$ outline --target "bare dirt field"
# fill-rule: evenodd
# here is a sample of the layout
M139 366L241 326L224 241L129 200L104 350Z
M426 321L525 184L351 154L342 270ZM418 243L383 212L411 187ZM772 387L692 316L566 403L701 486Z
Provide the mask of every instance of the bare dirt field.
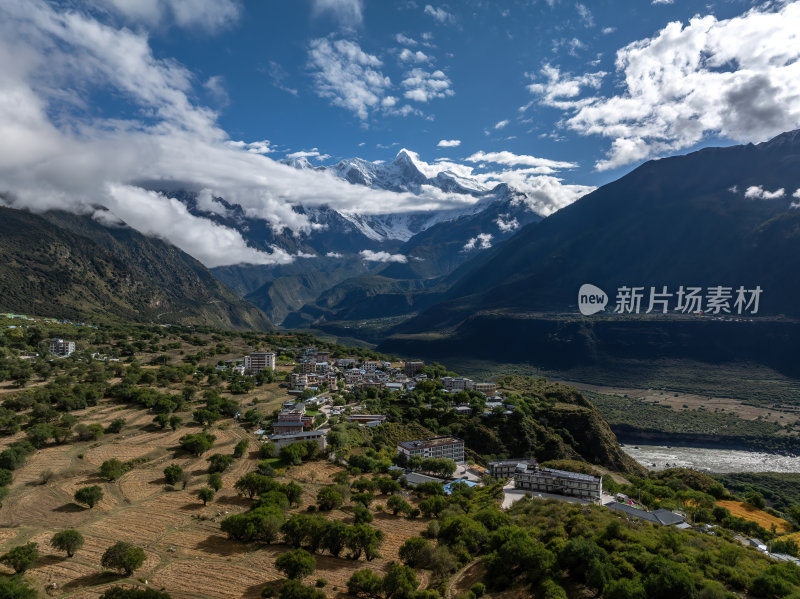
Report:
M256 437L233 422L225 420L211 431L217 438L213 449L199 458L178 450L178 440L183 434L199 432L200 428L189 424L176 431L162 430L152 425L152 414L107 403L76 413L82 422L107 424L114 418L124 417L128 423L121 433L104 435L99 441L51 446L38 451L15 473L11 492L0 510L0 552L29 541L37 543L41 558L26 574L43 594L53 597L95 598L113 584L144 585L168 591L174 598L190 597L257 598L266 583L284 578L274 567L275 557L288 548L284 544L265 547L229 541L219 528L219 521L227 515L246 511L251 501L238 496L232 485L245 473L256 469ZM379 559L369 562L317 555L317 571L304 582L312 585L319 577L329 581L324 590L329 597L340 596L351 573L366 566L381 572L396 558L399 546L409 537L420 533L427 525L426 519L410 520L378 512L372 525L386 534ZM251 440L249 455L236 461L223 475L223 488L206 507L198 499L195 492L207 483L207 456L214 453L232 453L234 445L243 437ZM287 469L280 478L300 483L305 492L298 511L315 502L316 493L324 484L330 484L339 467L323 460ZM121 539L141 546L148 556L143 566L130 578L104 571L99 562L105 549ZM77 528L85 538L85 546L70 559L48 546L53 533L66 528ZM112 483L98 477L98 466L110 458L146 460ZM175 462L192 475L186 489L172 490L165 485L163 467ZM76 489L89 485L100 485L105 497L91 510L72 501ZM347 506L326 516L352 522L352 508ZM273 403L286 398L275 387L269 395ZM3 446L22 435L3 439ZM376 504L384 504L386 497L378 497ZM191 419L188 413L182 415L187 423Z

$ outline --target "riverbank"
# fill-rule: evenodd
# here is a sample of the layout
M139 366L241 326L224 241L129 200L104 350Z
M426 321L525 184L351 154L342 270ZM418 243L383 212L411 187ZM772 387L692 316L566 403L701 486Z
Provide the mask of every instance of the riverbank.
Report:
M736 449L720 449L703 447L647 445L635 445L625 444L622 448L624 452L648 469L657 471L675 467L691 468L715 474L766 472L791 473L800 473L800 457L789 456L780 454Z

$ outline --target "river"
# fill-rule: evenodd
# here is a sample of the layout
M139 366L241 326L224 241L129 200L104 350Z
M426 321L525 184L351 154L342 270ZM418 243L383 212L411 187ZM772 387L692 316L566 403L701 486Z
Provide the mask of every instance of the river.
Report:
M623 450L641 464L652 470L662 470L669 467L688 467L715 473L762 472L800 473L800 457L791 457L777 454L738 450L701 448L677 446L668 447L664 446L625 444Z

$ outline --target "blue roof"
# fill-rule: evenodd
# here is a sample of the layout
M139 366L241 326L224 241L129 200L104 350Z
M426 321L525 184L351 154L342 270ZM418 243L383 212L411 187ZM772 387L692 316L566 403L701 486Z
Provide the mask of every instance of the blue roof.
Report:
M463 483L470 487L474 487L479 485L479 483L465 479L457 479L459 480L452 481L444 485L443 486L444 490L447 495L450 495L452 491L452 486L456 483Z

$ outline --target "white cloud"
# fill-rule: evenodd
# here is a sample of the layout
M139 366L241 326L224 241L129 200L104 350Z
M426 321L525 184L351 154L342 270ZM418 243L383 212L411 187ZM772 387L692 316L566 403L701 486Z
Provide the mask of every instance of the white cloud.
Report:
M418 45L418 42L414 39L403 34L403 33L399 33L394 37L399 44L413 47Z
M440 70L429 72L419 68L415 68L405 74L402 85L406 90L403 95L407 99L419 102L427 102L432 99L445 97L454 95L454 91L450 88L451 82L444 73Z
M800 188L796 190L792 196L792 197L800 199Z
M437 143L437 147L457 147L461 145L461 140L455 139L448 140L446 139L442 139Z
M268 154L277 151L271 147L269 140L262 140L260 141L251 142L237 141L231 141L227 142L227 145L234 148L243 149L250 153L257 154Z
M652 0L651 4L656 5L670 5L674 3L674 0Z
M389 77L383 75L379 69L383 62L377 57L364 52L355 42L343 39L332 41L326 38L320 38L311 41L309 52L309 66L313 71L317 94L324 98L330 99L334 105L350 110L363 120L367 119L370 111L379 106L391 85Z
M576 9L579 16L587 28L588 27L594 27L595 24L593 15L589 8L585 5L581 3L576 3Z
M343 25L351 27L357 26L361 24L363 20L363 0L312 0L312 13L315 17L324 14L328 14L339 20Z
M612 27L610 26L602 29L602 31L601 31L603 35L608 35L616 31L616 27Z
M547 82L528 84L527 89L533 94L540 97L540 102L545 105L565 110L582 106L593 100L590 99L576 100L584 88L598 89L607 73L602 71L575 76L570 73L561 73L560 69L549 64L545 64L539 72ZM529 74L532 79L536 75Z
M455 19L454 15L439 7L434 8L432 5L429 4L424 7L424 13L432 17L440 23L446 25L455 23Z
M287 154L286 158L290 159L305 158L315 158L321 161L331 158L329 154L323 154L319 152L317 148L313 148L312 150L308 151L298 151Z
M548 173L558 169L565 169L578 167L576 163L553 160L526 155L518 155L508 151L492 152L488 152L478 151L465 159L469 162L487 162L511 166L525 166L543 169Z
M203 83L203 87L213 101L217 106L224 107L228 105L230 100L224 84L224 77L220 75L216 75L209 78Z
M102 4L125 21L137 24L144 24L153 27L171 23L181 27L202 29L213 32L226 28L238 21L241 11L239 0L97 0L88 4Z
M508 120L501 120L495 124L493 128L496 130L499 130L504 128L511 122Z
M326 257L331 258L341 258L344 256L340 253L331 251L326 253Z
M463 252L468 252L477 249L488 249L492 247L492 243L493 235L482 233L473 238L469 239L465 244L462 249Z
M391 254L385 251L380 251L376 252L371 250L363 250L359 253L364 261L387 263L407 263L408 260L406 256L401 254Z
M287 86L284 82L290 77L281 64L271 60L268 64L267 72L272 80L274 86L295 96L298 96L298 90Z
M766 190L762 186L758 186L751 186L746 189L744 197L750 199L761 199L766 200L779 199L785 197L786 193L784 187L771 192Z
M616 68L623 85L622 92L614 95L558 104L558 96L538 91L544 102L570 112L564 125L584 135L600 135L613 140L607 157L594 165L599 170L606 170L696 145L708 136L722 137L741 142L760 141L800 126L800 18L800 2L767 3L731 19L719 20L713 16L693 17L685 27L679 22L671 22L653 37L631 43L617 52Z
M407 48L403 48L398 56L399 60L403 62L408 62L425 63L430 61L430 59L426 54L419 50L413 51Z
M495 221L497 225L501 232L505 233L516 230L519 226L519 221L515 218L508 220L504 220L504 216L500 216ZM506 218L509 215L505 215Z
M234 141L218 125L216 112L194 102L203 83L177 61L154 57L145 32L102 23L95 14L39 0L4 0L0 5L0 65L0 189L11 206L38 211L60 209L92 214L92 204L109 208L97 217L107 223L123 219L136 229L168 239L211 266L244 262L269 263L289 261L292 257L277 250L259 251L248 246L238 232L187 212L173 198L141 188L142 180L159 189L182 189L197 192L201 211L222 215L226 208L214 199L220 197L276 231L309 232L315 228L306 215L293 210L297 206L330 206L336 210L373 214L461 208L475 201L472 197L424 187L418 194L387 192L347 183L328 173L295 169L263 155L274 151L269 141ZM123 100L137 117L110 121L98 116L86 106L96 92Z

